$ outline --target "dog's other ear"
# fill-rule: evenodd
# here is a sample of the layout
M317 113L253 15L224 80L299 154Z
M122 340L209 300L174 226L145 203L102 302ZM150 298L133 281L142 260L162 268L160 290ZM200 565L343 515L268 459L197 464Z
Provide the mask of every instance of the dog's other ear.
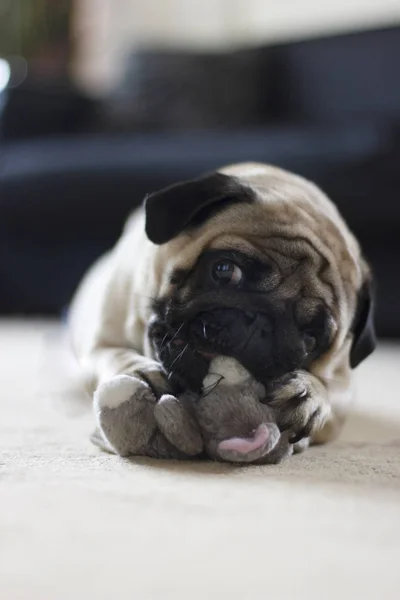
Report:
M350 352L350 367L355 368L373 352L376 346L376 339L374 323L374 303L372 286L371 282L367 282L361 288L358 295L358 302L355 317L352 328L353 336L352 346Z
M176 184L149 195L145 199L146 227L146 234L151 241L156 244L165 244L190 226L198 226L208 219L214 211L222 209L226 204L234 202L252 202L255 196L250 189L240 184L237 179L217 172L215 172L200 178Z

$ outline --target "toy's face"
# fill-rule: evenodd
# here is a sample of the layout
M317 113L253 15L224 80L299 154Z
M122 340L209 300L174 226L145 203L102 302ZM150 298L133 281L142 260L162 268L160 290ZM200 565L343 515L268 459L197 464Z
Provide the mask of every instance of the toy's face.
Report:
M211 361L209 374L203 382L203 393L199 399L194 402L194 409L208 455L216 460L241 463L277 463L292 450L286 435L282 436L274 420L274 415L270 408L259 401L265 396L264 387L253 379L247 371L234 358L218 357Z

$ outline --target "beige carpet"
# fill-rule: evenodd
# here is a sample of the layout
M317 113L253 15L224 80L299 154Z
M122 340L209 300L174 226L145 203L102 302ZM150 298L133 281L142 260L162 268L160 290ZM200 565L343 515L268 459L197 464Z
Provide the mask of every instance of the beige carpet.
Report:
M140 460L127 461L100 452L87 441L93 425L89 405L74 390L72 363L68 362L60 328L56 323L0 322L0 596L1 600L160 599L331 599L400 599L400 392L400 346L385 346L358 371L359 391L351 418L339 442L292 458L281 466L237 468L209 463L185 464Z

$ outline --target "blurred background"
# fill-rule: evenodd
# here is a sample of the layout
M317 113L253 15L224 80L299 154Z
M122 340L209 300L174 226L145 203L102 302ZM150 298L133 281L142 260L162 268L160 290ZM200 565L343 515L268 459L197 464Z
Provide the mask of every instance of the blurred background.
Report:
M384 337L400 337L400 282L398 278L400 255L400 0L145 0L0 0L0 315L59 315L65 309L82 274L96 257L115 243L127 214L141 202L146 192L234 161L251 160L271 162L315 180L333 198L362 243L378 279L378 333Z

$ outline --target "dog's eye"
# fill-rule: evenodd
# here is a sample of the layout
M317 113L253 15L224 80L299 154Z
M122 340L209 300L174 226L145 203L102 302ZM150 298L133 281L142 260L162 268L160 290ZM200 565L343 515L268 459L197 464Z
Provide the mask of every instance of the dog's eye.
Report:
M228 260L222 260L213 264L211 273L214 280L219 283L225 285L239 285L243 278L243 273L241 269L233 262Z
M316 338L312 333L306 332L303 334L303 338L307 354L311 354L315 349L317 341L316 342Z

